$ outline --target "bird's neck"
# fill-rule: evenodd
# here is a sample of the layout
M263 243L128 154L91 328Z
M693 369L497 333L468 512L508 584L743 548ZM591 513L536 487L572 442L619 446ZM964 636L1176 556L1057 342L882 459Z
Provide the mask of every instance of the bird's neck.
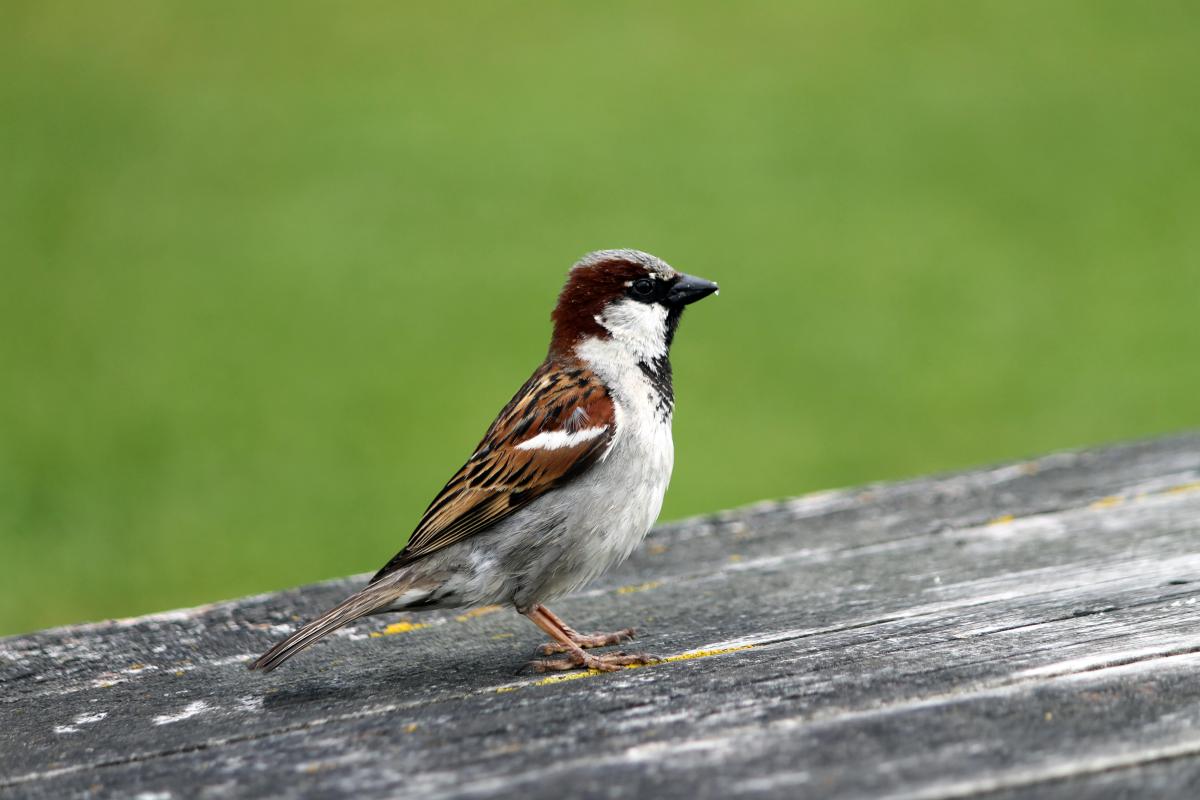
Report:
M630 347L618 338L606 337L585 337L573 348L572 357L595 373L607 386L617 402L631 413L651 415L666 423L670 423L674 407L674 397L669 349L665 342L659 347Z

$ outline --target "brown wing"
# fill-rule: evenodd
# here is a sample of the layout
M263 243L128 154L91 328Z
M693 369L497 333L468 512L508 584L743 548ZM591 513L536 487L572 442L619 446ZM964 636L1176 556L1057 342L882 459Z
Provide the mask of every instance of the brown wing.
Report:
M429 506L404 549L374 576L372 583L403 566L482 531L505 518L547 492L566 483L596 461L608 449L615 431L614 407L605 387L590 370L549 361L539 368L500 413L467 463L455 474Z

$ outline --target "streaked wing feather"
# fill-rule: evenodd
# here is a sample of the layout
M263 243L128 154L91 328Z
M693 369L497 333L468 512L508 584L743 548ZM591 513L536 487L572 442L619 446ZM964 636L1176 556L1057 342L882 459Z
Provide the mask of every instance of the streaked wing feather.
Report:
M491 527L550 490L563 485L591 465L606 452L615 433L614 409L607 391L594 374L582 367L568 366L548 361L533 375L504 408L465 465L452 478L430 504L404 549L377 573L371 583L408 564ZM577 434L584 429L599 431L596 436L578 441L574 438L558 437L564 443L554 449L521 449L517 446L543 433Z

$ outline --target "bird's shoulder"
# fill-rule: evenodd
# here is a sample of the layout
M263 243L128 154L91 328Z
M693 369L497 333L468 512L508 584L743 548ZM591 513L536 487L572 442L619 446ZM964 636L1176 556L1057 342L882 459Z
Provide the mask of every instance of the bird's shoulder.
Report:
M544 494L568 482L605 457L617 434L617 416L612 396L602 380L582 363L549 359L538 368L500 412L472 454L429 505L404 549L377 573L372 583L397 569L491 527Z

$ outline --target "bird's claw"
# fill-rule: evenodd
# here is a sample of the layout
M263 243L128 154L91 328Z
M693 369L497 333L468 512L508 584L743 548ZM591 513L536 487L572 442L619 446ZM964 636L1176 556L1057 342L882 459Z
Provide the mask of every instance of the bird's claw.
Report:
M580 651L578 652L569 652L564 658L536 660L530 663L536 672L563 671L579 668L604 672L616 671L625 667L658 663L661 659L645 653L631 653L620 652L598 656Z
M572 631L568 634L576 646L583 649L599 648L618 644L635 638L635 629L627 628L613 633L578 634ZM551 655L570 652L571 648L566 645L552 642L540 646L539 650L544 655Z

